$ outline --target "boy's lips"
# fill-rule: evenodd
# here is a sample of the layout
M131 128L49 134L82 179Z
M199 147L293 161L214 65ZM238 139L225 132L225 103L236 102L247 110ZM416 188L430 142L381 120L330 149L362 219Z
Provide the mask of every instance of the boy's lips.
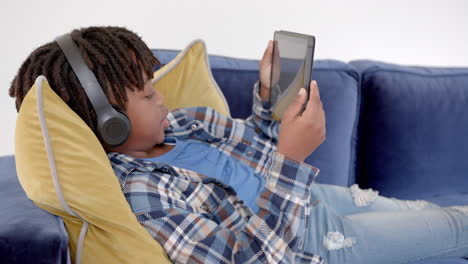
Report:
M170 125L170 124L167 118L166 117L163 121L163 126L166 130Z
M169 122L167 118L168 112L167 108L165 112L164 111L163 120L162 119L163 126L164 128L168 128L170 124L169 123Z

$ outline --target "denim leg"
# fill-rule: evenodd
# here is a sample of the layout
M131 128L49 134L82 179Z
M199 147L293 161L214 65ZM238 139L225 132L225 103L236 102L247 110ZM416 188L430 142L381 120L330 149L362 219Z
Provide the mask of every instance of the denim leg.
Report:
M314 205L311 209L304 240L304 249L319 255L325 259L325 263L329 264L338 263L349 263L342 260L349 260L351 255L354 256L353 260L360 264L360 252L354 247L356 235L353 225L344 217L340 215L330 206L325 201L322 200L313 202Z
M430 202L419 200L412 201L408 200L402 200L380 196L379 197L378 192L370 189L364 190L355 185L351 186L350 188L340 186L324 184L315 184L311 186L312 201L325 201L338 215L344 215L377 211L393 211L416 210L432 208L438 208L440 207Z
M396 264L421 259L441 257L468 257L468 207L453 207L398 211L378 211L341 216L324 201L320 201L312 209L305 242L305 248L322 256L328 264L340 263L355 264Z
M347 223L352 224L356 235L356 249L360 251L366 252L359 263L365 264L370 263L402 263L417 260L440 257L468 257L468 213L464 212L468 207L447 207L442 208L393 212L376 212L351 215L347 216Z

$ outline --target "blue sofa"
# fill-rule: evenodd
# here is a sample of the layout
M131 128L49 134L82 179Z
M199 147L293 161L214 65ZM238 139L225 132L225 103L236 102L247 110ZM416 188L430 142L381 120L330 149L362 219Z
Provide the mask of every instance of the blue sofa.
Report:
M382 195L404 199L425 199L441 205L468 205L468 161L468 142L465 138L468 133L468 68L438 68L401 66L372 61L353 61L348 63L332 60L319 60L314 63L313 79L318 82L327 120L327 139L306 161L322 169L317 182L348 186L357 183L364 188L375 188ZM36 207L26 198L19 186L14 169L14 157L0 157L0 215L8 215L8 225L3 224L4 217L0 222L0 255L12 263L29 263L32 254L42 254L34 247L40 247L43 242L31 239L25 230L18 239L16 231L31 223L31 232L38 229L35 223L51 231L43 238L54 242L49 247L47 255L57 263L64 263L67 255L63 245L67 239L60 221ZM252 103L252 86L258 78L258 61L216 56L209 56L213 74L226 97L233 117L244 118L250 114ZM420 264L468 264L468 260L460 258L447 258L414 262ZM165 64L176 56L177 51L154 50L157 57ZM17 255L22 253L12 245L26 245L28 258ZM17 204L26 205L20 210L16 210ZM3 190L16 188L14 193ZM22 197L13 201L10 196Z

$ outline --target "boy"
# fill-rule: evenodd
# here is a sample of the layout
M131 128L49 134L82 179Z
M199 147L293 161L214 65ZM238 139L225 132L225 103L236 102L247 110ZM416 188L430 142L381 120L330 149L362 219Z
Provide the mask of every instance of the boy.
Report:
M311 184L319 170L302 162L322 143L325 137L325 118L316 83L312 81L310 98L303 114L298 115L307 97L303 88L286 112L281 125L271 118L269 108L269 87L265 86L269 79L272 47L270 43L260 63L260 83L255 84L253 115L245 120L235 120L222 116L210 108L195 108L179 109L169 113L159 92L154 90L151 84L152 68L159 63L139 37L126 29L114 27L92 27L73 31L71 35L87 64L96 76L110 102L124 109L133 127L129 138L121 145L116 147L104 146L126 198L140 223L165 249L172 261L182 263L294 263L323 263L324 259L329 263L392 263L438 255L457 256L468 256L468 215L464 214L464 208L441 209L431 203L402 201L380 197L374 192L364 191L354 186L350 189L327 185ZM10 88L10 96L15 97L18 111L25 95L38 75L45 75L54 91L95 131L96 114L70 67L56 43L51 42L35 50L21 67ZM439 241L432 241L429 229L442 233ZM427 246L413 247L419 241L430 241ZM409 239L405 237L410 231L418 235ZM435 222L422 224L424 216ZM447 214L454 219L447 220Z

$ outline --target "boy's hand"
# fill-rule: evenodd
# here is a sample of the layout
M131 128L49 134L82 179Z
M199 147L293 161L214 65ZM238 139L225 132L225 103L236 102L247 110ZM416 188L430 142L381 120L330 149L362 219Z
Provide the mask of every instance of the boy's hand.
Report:
M320 99L317 83L313 80L310 85L310 98L302 115L299 115L303 105L305 103L307 96L306 91L303 87L295 99L288 108L283 115L280 130L278 146L278 152L291 159L302 162L325 140L326 131L325 126L325 116L321 100Z
M262 101L269 101L270 97L271 87L278 83L279 79L280 71L279 54L278 49L274 49L275 41L270 40L261 60L259 64L260 90L260 96L262 99ZM272 64L273 64L272 59L273 50L275 50L275 57L274 61L275 65L273 74L273 78L271 78ZM269 83L272 82L272 84Z

